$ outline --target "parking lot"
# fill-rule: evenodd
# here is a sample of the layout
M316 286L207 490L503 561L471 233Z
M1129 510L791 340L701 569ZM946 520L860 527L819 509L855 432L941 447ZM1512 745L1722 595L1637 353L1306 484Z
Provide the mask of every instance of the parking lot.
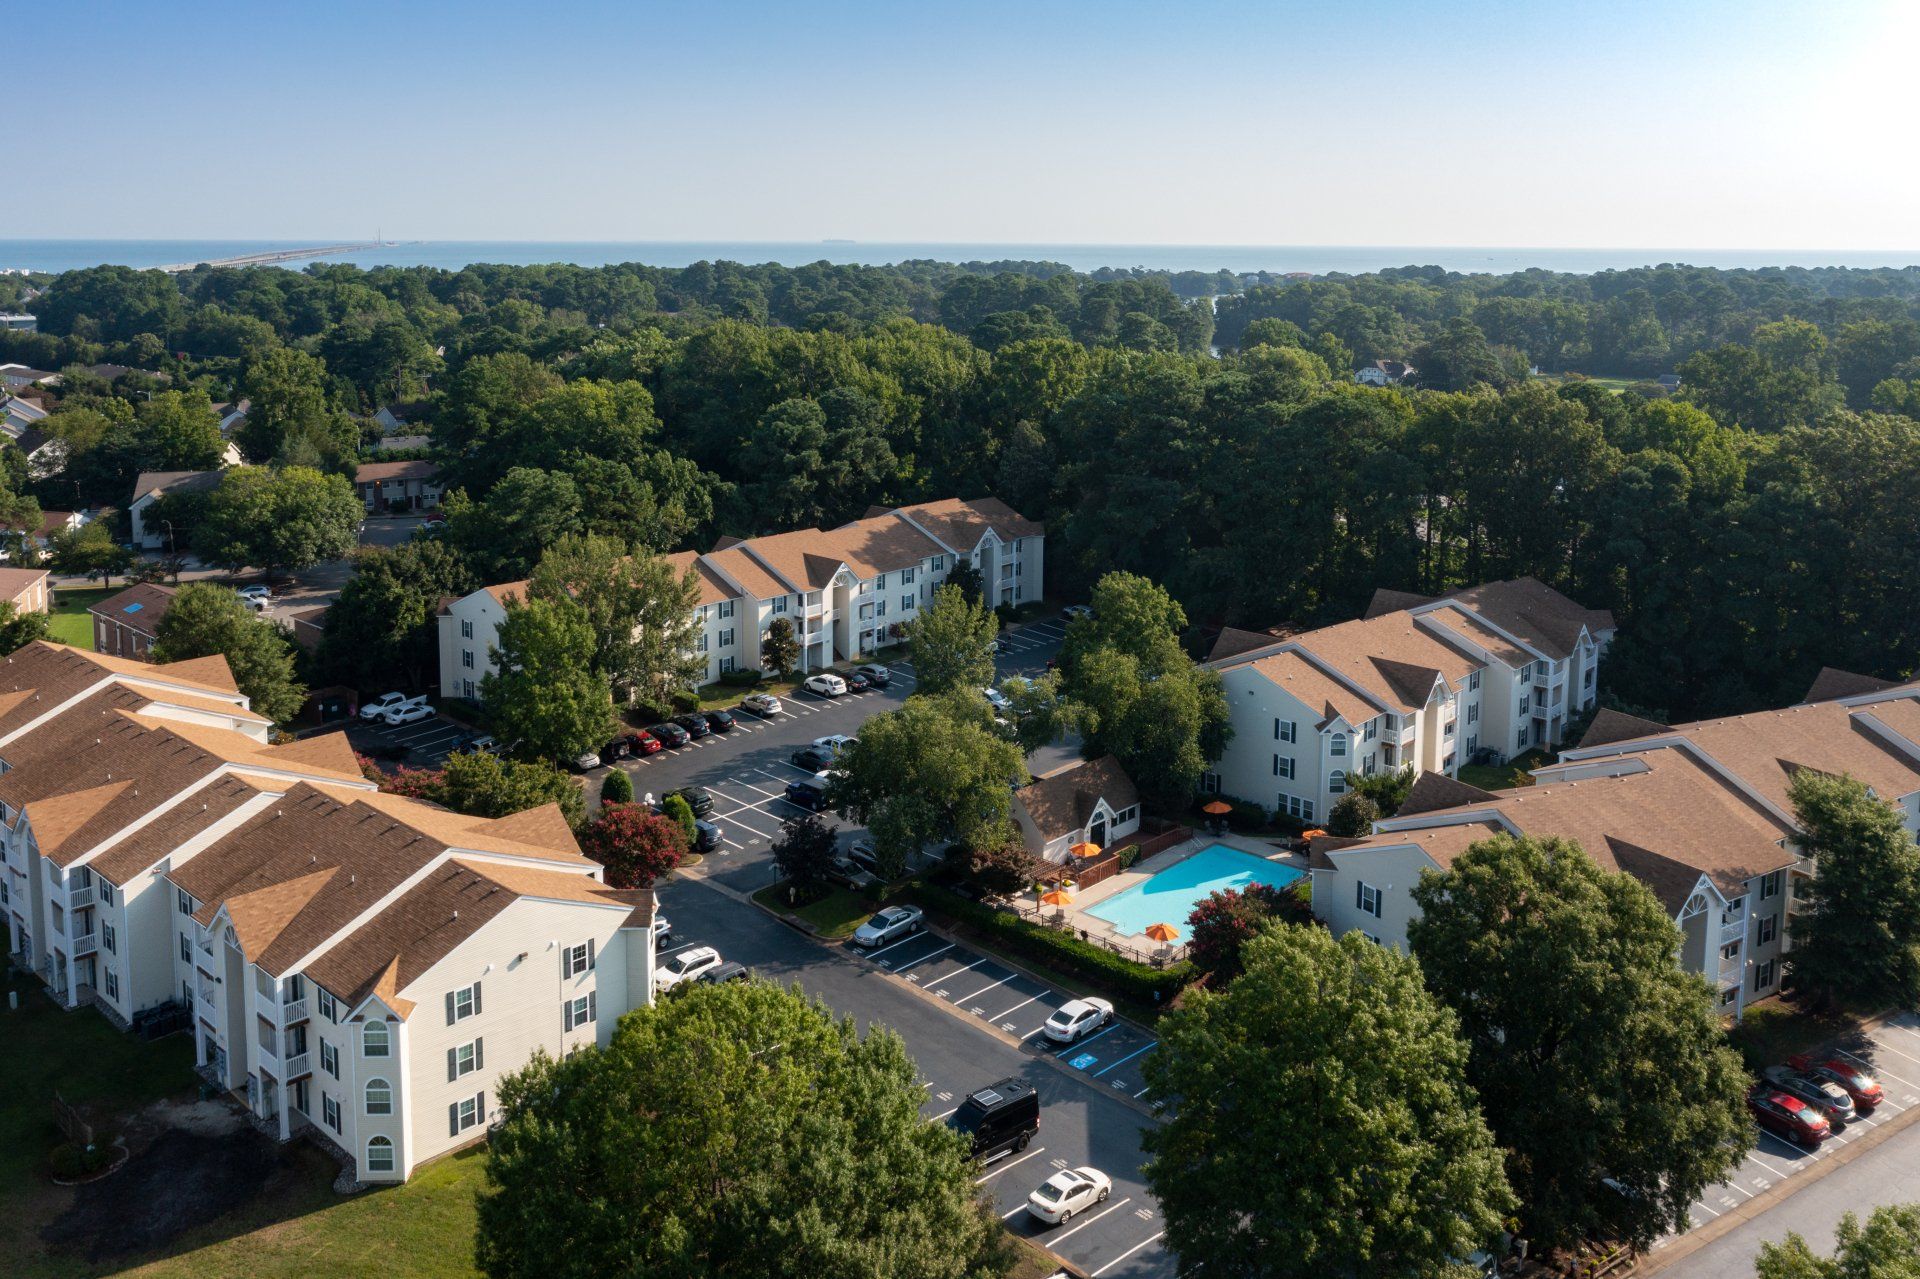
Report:
M1920 1104L1920 1017L1905 1012L1833 1053L1862 1067L1877 1077L1884 1091L1884 1102L1869 1116L1857 1119L1823 1143L1817 1152L1806 1151L1772 1134L1762 1132L1756 1145L1731 1178L1712 1188L1692 1205L1692 1227L1697 1229L1779 1185L1783 1181L1814 1168L1910 1108ZM1655 1242L1656 1251L1671 1244L1678 1235Z
M932 932L925 932L870 952L855 951L905 983L912 984L1018 1039L1026 1051L1049 1054L1103 1087L1132 1098L1150 1100L1143 1074L1144 1062L1158 1040L1148 1032L1120 1018L1062 1048L1041 1035L1042 1026L1056 1009L1076 998L1019 973L981 953Z
M439 715L411 724L395 727L376 721L353 720L346 727L349 742L354 750L380 760L402 764L410 768L439 768L459 742L476 734L478 730ZM388 751L405 750L405 759L388 760Z

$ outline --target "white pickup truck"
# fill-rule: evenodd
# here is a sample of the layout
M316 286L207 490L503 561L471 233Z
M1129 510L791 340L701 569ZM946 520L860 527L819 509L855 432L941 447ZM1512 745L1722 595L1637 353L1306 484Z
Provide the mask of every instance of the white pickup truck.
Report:
M396 691L386 693L362 706L359 713L361 718L368 721L380 720L392 713L413 706L424 705L427 701L426 694L408 697Z

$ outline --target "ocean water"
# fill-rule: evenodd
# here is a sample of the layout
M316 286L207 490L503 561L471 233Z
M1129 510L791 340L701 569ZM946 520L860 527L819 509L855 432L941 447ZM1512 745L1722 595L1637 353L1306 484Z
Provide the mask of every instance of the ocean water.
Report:
M917 258L941 261L1047 260L1088 272L1101 267L1248 272L1364 273L1392 267L1436 265L1451 271L1505 274L1530 268L1587 273L1669 263L1725 268L1781 266L1920 267L1920 250L1884 251L1524 248L1421 246L1282 246L708 241L666 242L406 241L322 258L296 259L280 264L298 270L313 261L349 262L362 266L425 266L456 270L473 263L511 264L569 263L587 267L632 261L667 268L714 260L799 265L823 260L840 264L884 265ZM207 261L263 251L314 247L322 241L164 240L0 240L0 268L55 272L106 264L146 267Z

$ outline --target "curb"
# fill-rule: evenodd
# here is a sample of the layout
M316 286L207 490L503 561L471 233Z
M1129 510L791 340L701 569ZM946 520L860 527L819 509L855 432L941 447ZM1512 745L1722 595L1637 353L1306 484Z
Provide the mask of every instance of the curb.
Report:
M1643 1254L1639 1275L1652 1275L1686 1258L1752 1220L1884 1143L1895 1135L1920 1122L1920 1106L1913 1106L1815 1167L1782 1180L1773 1187L1709 1223L1680 1237L1673 1245L1658 1252ZM1860 1030L1866 1033L1887 1022L1893 1013L1883 1013L1861 1023Z

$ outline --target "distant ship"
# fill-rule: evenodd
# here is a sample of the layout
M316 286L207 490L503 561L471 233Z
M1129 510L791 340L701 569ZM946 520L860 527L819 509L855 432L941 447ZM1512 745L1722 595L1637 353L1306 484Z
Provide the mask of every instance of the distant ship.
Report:
M857 244L856 240L844 238L827 238L820 242L824 244L847 245Z

